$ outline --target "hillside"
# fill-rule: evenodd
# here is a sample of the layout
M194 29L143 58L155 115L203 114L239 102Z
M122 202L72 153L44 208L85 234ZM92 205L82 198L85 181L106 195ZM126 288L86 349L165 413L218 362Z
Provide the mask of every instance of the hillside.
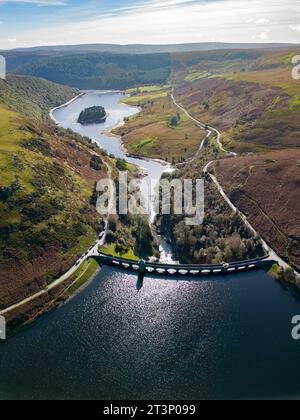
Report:
M125 126L117 130L130 153L161 158L170 161L181 161L194 156L204 135L194 123L171 102L170 91L174 85L176 100L194 116L220 130L226 146L250 159L248 153L255 154L245 173L253 175L253 190L246 193L257 201L259 208L270 210L270 218L276 220L276 230L286 232L286 239L282 243L273 233L268 236L265 222L257 213L257 209L244 198L238 203L245 211L254 225L273 245L280 254L298 265L296 236L297 218L293 216L283 219L274 213L272 195L263 189L264 193L262 197L255 190L254 186L263 182L255 165L257 153L267 161L281 161L280 156L275 158L273 154L287 149L287 156L299 146L300 127L299 82L291 78L291 58L300 52L299 47L292 48L228 50L149 55L145 58L137 55L89 54L54 56L29 65L22 66L22 71L38 73L62 83L67 81L72 85L99 87L108 87L140 86L128 91L131 96L125 100L129 104L142 106L141 113L127 120ZM297 171L289 172L285 163L280 163L286 182L280 194L292 207L297 205L297 194L284 195L284 191L290 191ZM198 176L206 162L221 157L213 139L207 146L208 150L195 165L191 165L191 173ZM226 165L230 168L230 160L225 160L220 169L220 177L224 176L224 182L229 193L237 188L236 182L230 182L230 170L226 171ZM174 220L169 224L170 232L166 232L180 250L177 240L182 233L179 229L177 236L173 233L180 221ZM271 174L267 179L267 190L275 187L272 182L276 178ZM193 260L193 248L184 252L187 258ZM41 116L45 100L42 96L38 108ZM199 232L190 233L197 238ZM20 83L22 76L15 79ZM72 89L72 96L78 91ZM206 245L213 247L213 242Z
M247 156L234 159L227 159L220 161L215 167L217 177L236 205L249 219L266 240L277 250L284 259L299 269L300 265L300 228L299 224L300 216L300 149L279 151L253 156Z
M9 51L2 53L6 56L8 70L16 73L42 77L61 84L74 86L83 89L107 89L124 89L140 85L151 84L165 84L172 73L171 81L178 83L190 82L214 75L221 75L235 72L244 73L251 71L267 70L279 68L288 64L286 60L289 54L296 55L299 50L299 46L288 47L283 44L275 48L270 44L209 44L189 44L181 46L170 46L169 50L164 51L164 46L156 46L145 47L149 54L142 54L144 46L123 46L114 48L103 46L103 52L100 46L63 46L15 51Z
M264 250L261 242L259 238L254 236L251 231L246 228L244 223L237 213L236 215L222 197L208 176L205 180L205 191L204 204L205 208L203 221L200 225L188 226L185 221L185 215L176 215L172 210L170 215L163 215L159 217L156 223L159 231L171 242L177 259L182 263L201 264L207 264L228 262L249 259L264 255ZM175 172L170 175L165 175L170 179L180 179L182 182L187 179L191 179L195 180L202 177L203 166L204 162L222 156L216 148L212 137L208 142L200 158L195 160L187 165L181 167ZM171 201L174 202L174 196L171 196Z
M96 238L101 226L101 221L91 201L95 181L107 176L105 166L93 168L91 162L94 153L102 154L89 141L71 132L60 129L42 120L48 107L67 100L74 96L74 90L67 88L58 90L58 86L51 83L30 78L9 77L7 81L1 83L0 122L0 288L0 310L40 290L68 269ZM23 106L25 113L20 113ZM18 103L13 102L18 97Z
M129 153L136 155L162 159L169 162L178 161L192 157L198 150L200 142L206 133L200 133L198 128L183 113L179 113L177 108L172 102L170 95L170 86L149 86L135 90L128 90L131 96L125 99L126 104L139 106L143 109L139 114L130 118L123 127L113 130L116 134L121 135L125 146Z
M239 153L258 152L268 150L299 147L300 130L300 109L298 81L294 80L291 75L292 66L291 61L295 54L300 53L300 49L283 49L272 50L231 50L176 54L172 55L172 71L168 85L141 86L137 89L128 90L130 96L125 103L142 106L142 110L140 114L126 122L125 126L117 131L121 135L129 152L154 157L163 157L168 160L180 160L192 155L200 144L199 131L191 121L170 101L170 91L174 85L176 100L197 119L218 129L222 134L226 147ZM180 118L172 128L169 123L172 118Z
M179 54L173 55L171 82L175 88L176 101L186 108L192 116L222 132L222 139L227 149L232 149L241 156L235 159L222 159L215 167L217 177L239 209L245 213L255 228L286 261L299 269L299 200L298 183L300 175L299 170L300 109L299 96L299 82L291 78L292 57L300 53L299 48L278 50L218 51ZM135 89L128 92L132 95L126 102L143 105L141 113L127 122L120 131L129 150L150 156L156 155L167 156L170 149L173 155L187 158L187 152L194 153L193 139L201 142L201 132L198 127L193 135L171 145L180 131L180 124L172 128L165 138L162 134L167 126L167 115L179 113L181 121L187 124L186 117L178 108L174 109L170 99L170 86ZM184 229L182 218L164 217L161 221L161 230L172 242L181 258L192 262L207 261L206 248L210 248L209 260L213 261L217 258L212 249L218 249L211 240L213 225L226 237L230 231L227 226L217 226L225 221L219 214L215 221L211 198L206 213L208 217L200 233L197 229ZM183 170L185 178L198 178L206 163L226 157L219 150L212 138L206 145L201 156ZM230 251L226 257L222 249L223 260L233 255ZM225 239L231 243L233 239Z
M163 45L132 44L127 45L113 44L93 44L71 45L43 46L40 47L24 48L15 49L10 51L11 56L19 54L56 54L82 52L84 53L89 52L106 52L118 54L143 54L168 53L202 51L206 51L228 49L255 49L276 48L289 46L291 44L279 43L233 43L211 42L203 42L201 43L167 44Z
M204 54L183 55L177 58L174 68L172 78L174 82L180 83L180 87L176 91L176 96L179 102L190 111L192 115L201 120L210 124L221 131L228 146L239 152L252 152L285 147L299 147L300 125L299 82L293 79L291 75L292 66L291 61L293 56L300 53L299 49L293 49L239 52L235 51Z
M55 56L44 57L40 60L10 67L10 60L8 57L8 68L17 73L44 78L60 84L73 86L82 89L124 89L141 84L151 84L164 83L169 77L171 70L171 58L169 54L151 54L144 56L136 55L101 53L84 54Z
M79 94L79 90L52 83L44 79L32 77L25 77L20 75L8 74L7 80L0 80L0 103L3 103L11 109L19 112L29 117L40 119L46 119L48 116L49 110L66 102Z

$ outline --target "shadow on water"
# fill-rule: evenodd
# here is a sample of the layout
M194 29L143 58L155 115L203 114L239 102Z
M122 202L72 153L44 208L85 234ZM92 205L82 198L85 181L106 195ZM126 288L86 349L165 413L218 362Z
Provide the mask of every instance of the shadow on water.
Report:
M144 284L144 277L145 277L144 273L139 273L136 286L137 290L139 291L143 288Z

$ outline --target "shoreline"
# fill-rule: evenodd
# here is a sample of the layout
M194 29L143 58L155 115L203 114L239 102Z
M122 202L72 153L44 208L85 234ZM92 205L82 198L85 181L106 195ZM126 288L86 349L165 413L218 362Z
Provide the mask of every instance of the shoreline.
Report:
M61 124L54 118L53 114L56 110L64 108L76 101L78 99L86 94L85 92L82 92L67 102L59 106L53 108L49 111L49 115L53 122L57 125Z

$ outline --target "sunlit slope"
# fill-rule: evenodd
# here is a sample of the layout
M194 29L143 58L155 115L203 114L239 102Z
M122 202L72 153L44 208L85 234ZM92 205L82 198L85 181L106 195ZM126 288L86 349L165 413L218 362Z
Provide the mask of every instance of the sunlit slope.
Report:
M232 200L248 217L251 222L262 235L283 258L299 270L300 264L300 209L299 205L300 197L300 149L292 149L265 153L254 156L250 155L232 159L226 159L221 161L215 166L216 174L223 187L230 195Z
M8 105L0 104L0 309L27 296L43 287L69 268L77 258L95 239L100 228L101 221L94 207L90 203L95 181L107 175L105 166L98 171L93 169L90 164L92 155L95 151L93 146L79 136L69 133L36 119L32 119L8 108ZM17 97L17 87L10 81L9 91ZM38 96L28 96L34 102ZM41 103L40 112L47 106ZM49 90L49 98L53 94ZM28 90L30 91L30 80Z
M232 52L227 54L213 53L209 56L194 56L181 61L177 66L177 70L172 77L181 85L177 92L177 98L192 114L222 131L227 145L239 152L251 152L289 147L298 147L300 135L300 82L292 78L292 57L300 53L299 48L280 51L270 51Z
M129 90L130 96L124 100L127 104L141 106L141 112L127 120L124 126L114 131L121 136L126 148L131 154L161 159L169 162L180 161L191 158L198 150L201 142L205 135L205 132L200 130L189 118L174 105L170 95L172 86L167 85L165 86L147 86Z

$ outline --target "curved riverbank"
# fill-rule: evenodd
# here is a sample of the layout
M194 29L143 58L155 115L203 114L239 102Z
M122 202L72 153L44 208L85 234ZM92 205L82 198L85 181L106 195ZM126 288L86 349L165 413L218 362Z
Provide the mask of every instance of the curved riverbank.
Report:
M65 107L66 107L71 104L86 93L82 92L76 96L69 101L59 106L53 108L49 111L49 115L52 120L55 124L59 125L59 121L56 120L53 114L56 111Z
M15 310L44 295L50 292L60 285L67 281L91 255L95 255L100 243L98 240L94 245L93 249L84 257L80 261L80 265L74 265L69 271L49 285L47 288L1 312L0 315L4 315ZM161 160L133 156L129 156L122 141L121 137L111 133L115 126L114 125L102 130L101 134L115 139L118 143L120 149L130 163L134 160L134 164L143 170L147 170L144 165L145 162L150 162L165 166L161 174L167 171L172 171L176 169L166 162ZM215 129L206 125L192 117L185 109L176 102L173 89L172 94L173 103L177 106L202 129L206 129L208 132L204 140L202 140L198 153L199 154L204 147L205 141L213 130L217 133L218 139L218 143L222 151L237 156L234 153L226 151L221 142L221 134ZM93 94L96 92L93 91L89 92L82 92L78 95L66 103L52 109L49 113L50 118L57 124L62 124L54 115L57 111L66 109L84 96L89 94ZM165 244L161 238L157 238L162 241L163 247L160 248L163 262L176 263L171 257L172 250ZM263 241L264 246L272 258L278 262L280 266L286 269L290 267ZM240 211L234 206L226 195L218 182L212 174L209 174L211 178L218 188L219 191L225 200L236 213ZM243 215L244 222L255 235L259 235L255 230ZM103 91L96 93L104 95L109 94L122 94L121 92ZM140 111L139 107L125 106L131 108L134 113ZM124 117L116 125L121 127L124 123ZM213 162L210 162L203 171L208 171L208 166ZM100 130L100 124L95 126ZM154 220L154 211L151 216ZM187 164L188 162L183 163Z
M62 127L71 129L82 135L89 137L102 149L118 158L126 160L128 163L136 165L143 174L143 179L152 184L153 186L157 184L163 173L171 172L175 169L169 163L159 159L153 159L137 156L131 156L123 144L121 136L117 135L112 132L115 128L123 126L125 122L125 118L137 114L141 111L140 107L124 104L121 100L124 95L122 91L83 91L82 93L69 102L58 107L50 112L50 117L56 123L58 122ZM77 124L77 117L80 111L87 106L104 105L109 115L108 120L103 124L96 124L83 127ZM150 226L155 218L154 204L152 198L148 197L148 190L141 190L148 203L151 213L149 219ZM170 249L162 238L161 240L160 249L163 260L172 261ZM117 113L120 109L120 114Z

